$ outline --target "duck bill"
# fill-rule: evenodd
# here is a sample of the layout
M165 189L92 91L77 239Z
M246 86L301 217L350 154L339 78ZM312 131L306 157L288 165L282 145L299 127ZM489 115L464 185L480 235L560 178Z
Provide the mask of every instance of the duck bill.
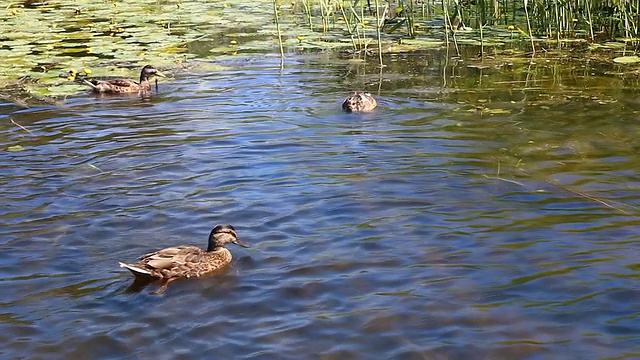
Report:
M155 76L166 78L167 76L161 72L160 71L156 71Z
M245 242L241 241L240 239L236 239L234 242L234 244L247 248L251 247L250 246L250 245Z

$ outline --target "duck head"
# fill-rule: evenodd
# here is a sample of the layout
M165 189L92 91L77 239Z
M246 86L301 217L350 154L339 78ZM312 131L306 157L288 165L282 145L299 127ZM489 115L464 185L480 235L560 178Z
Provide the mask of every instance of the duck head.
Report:
M153 76L166 77L163 73L158 70L152 65L147 65L142 68L142 69L140 77L140 83L147 81Z
M225 246L227 244L231 243L247 248L250 246L238 238L235 228L231 225L216 225L212 230L209 236L208 245L208 251L212 251Z

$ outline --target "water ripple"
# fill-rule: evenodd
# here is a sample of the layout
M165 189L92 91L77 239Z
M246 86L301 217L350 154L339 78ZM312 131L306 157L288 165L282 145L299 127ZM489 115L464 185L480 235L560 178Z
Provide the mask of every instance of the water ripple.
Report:
M419 98L421 92L405 90L416 98L401 97L382 90L378 112L362 115L341 113L340 100L353 89L343 63L311 65L303 58L280 72L274 59L250 62L221 73L184 75L163 85L161 93L148 100L74 97L61 107L19 110L1 104L0 116L9 115L32 131L33 137L3 121L0 149L19 143L25 151L0 154L0 206L1 282L6 291L0 301L0 338L4 357L89 358L159 358L194 357L299 359L310 354L322 359L419 358L585 358L633 356L638 350L638 274L637 161L630 134L637 132L637 125L619 121L621 109L583 104L547 109L528 107L508 116L462 112L458 102ZM184 242L205 247L210 228L217 223L233 223L252 249L230 248L236 260L226 274L175 282L163 297L151 294L157 285L131 286L131 275L117 268L117 261L130 261L151 250ZM390 76L384 86L402 87L403 77Z

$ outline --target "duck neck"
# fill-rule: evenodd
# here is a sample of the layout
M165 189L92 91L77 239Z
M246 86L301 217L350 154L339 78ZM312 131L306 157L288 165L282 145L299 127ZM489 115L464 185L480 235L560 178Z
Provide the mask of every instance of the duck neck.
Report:
M207 252L217 251L218 250L222 247L212 242L210 242L207 249Z

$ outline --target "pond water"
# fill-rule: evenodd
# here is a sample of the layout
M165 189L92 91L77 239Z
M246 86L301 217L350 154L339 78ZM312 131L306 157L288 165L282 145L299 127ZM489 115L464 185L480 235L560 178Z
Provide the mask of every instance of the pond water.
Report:
M639 170L637 137L640 132L640 99L630 83L596 69L573 69L563 64L509 65L484 69L443 63L444 55L436 52L413 57L393 57L381 75L374 67L319 54L291 57L280 71L278 58L266 56L223 62L226 68L216 72L182 71L160 82L160 93L149 98L97 98L87 93L68 98L63 105L23 109L8 103L0 104L0 222L2 295L0 301L0 358L206 358L322 359L619 358L640 356ZM213 225L231 223L251 248L230 247L235 260L225 274L172 283L164 295L153 295L158 286L133 287L131 274L117 265L156 249L185 243L203 246ZM381 107L372 114L359 115L340 112L341 98L356 88L376 93ZM19 144L24 151L5 151Z

